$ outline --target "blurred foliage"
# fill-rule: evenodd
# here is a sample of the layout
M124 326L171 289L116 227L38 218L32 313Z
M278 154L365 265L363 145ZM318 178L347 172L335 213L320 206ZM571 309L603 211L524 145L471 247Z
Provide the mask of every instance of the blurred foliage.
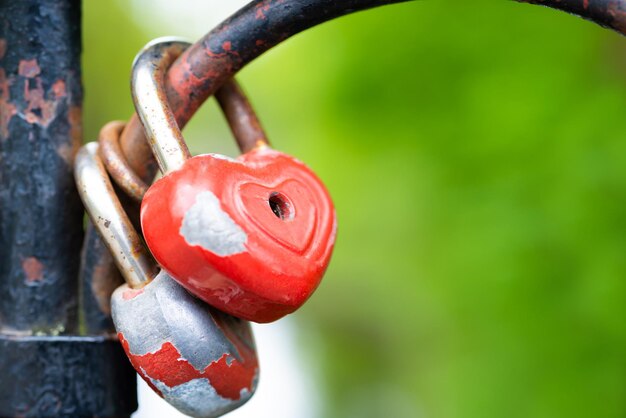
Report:
M324 179L334 198L341 227L333 260L320 290L297 316L303 346L319 376L326 401L324 417L430 417L434 418L569 417L626 417L626 117L626 40L614 33L556 11L518 3L474 0L470 2L416 2L377 9L336 20L299 35L255 61L239 75L276 147L306 161ZM167 33L141 31L119 2L85 2L84 62L86 86L85 123L87 138L95 138L99 126L111 119L127 119L132 110L127 78L134 53L151 37ZM236 154L230 135L213 102L192 123L186 133L194 151Z

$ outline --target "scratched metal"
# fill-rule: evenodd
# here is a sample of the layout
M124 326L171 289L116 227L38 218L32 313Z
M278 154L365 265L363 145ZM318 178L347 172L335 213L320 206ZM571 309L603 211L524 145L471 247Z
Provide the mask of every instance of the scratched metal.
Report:
M246 251L247 234L222 208L219 199L210 191L198 193L195 204L185 213L180 231L185 240L191 245L197 245L213 253L223 257L241 253Z
M120 339L132 363L142 378L167 401L183 413L196 417L216 417L237 408L251 398L257 387L259 374L258 361L251 328L248 322L236 319L210 307L192 296L178 284L166 273L161 271L153 281L140 289L132 289L127 284L117 289L112 296L113 319Z
M127 286L122 286L115 291L112 298L112 308L113 318L117 331L123 334L129 345L130 351L134 356L157 352L165 342L171 342L190 363L199 371L203 370L211 363L218 360L226 352L234 353L239 356L234 346L225 339L222 332L216 325L206 304L193 297L162 270L153 281L139 291L131 289ZM242 326L250 326L241 321Z

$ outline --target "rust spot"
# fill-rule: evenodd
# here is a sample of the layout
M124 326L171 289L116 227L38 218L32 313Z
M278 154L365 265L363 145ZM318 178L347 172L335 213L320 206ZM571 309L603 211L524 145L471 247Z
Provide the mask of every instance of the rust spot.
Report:
M10 90L9 90L11 82L7 77L4 69L0 67L0 138L4 140L8 137L9 133L8 128L9 122L13 116L17 113L17 109L10 101Z
M223 41L222 48L226 51L230 51L232 46L231 42L229 41L225 41L224 43Z
M36 59L30 60L20 60L18 70L18 75L28 78L33 78L39 75L41 71Z
M55 82L52 87L52 90L55 97L57 99L64 97L66 97L67 93L66 92L66 86L64 80L59 79Z
M0 59L4 58L5 54L6 54L7 44L6 39L0 38Z
M27 282L37 282L43 279L44 266L37 258L33 257L26 257L22 262L22 267L26 277Z
M32 124L36 123L42 126L47 127L53 118L56 112L55 111L58 103L54 101L49 101L45 99L45 93L40 77L35 77L35 88L29 88L30 83L26 80L24 83L24 96L27 106L24 112L24 117L27 122Z

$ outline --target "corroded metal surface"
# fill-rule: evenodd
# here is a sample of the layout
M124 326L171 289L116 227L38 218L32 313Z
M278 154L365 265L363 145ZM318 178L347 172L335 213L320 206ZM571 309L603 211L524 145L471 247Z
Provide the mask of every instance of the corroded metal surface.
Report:
M92 267L80 271L81 286L78 282L83 225L83 212L73 179L72 170L75 154L82 140L81 113L82 96L80 62L81 42L80 25L81 5L79 0L23 0L0 2L0 295L0 416L49 417L91 416L112 417L127 417L136 409L135 374L111 328L108 297L115 282L115 272L107 269L108 261L98 245L91 247L96 252L82 252L82 259ZM77 336L82 332L98 334L94 336Z
M0 2L0 295L0 332L4 329L27 333L70 334L77 331L77 281L82 230L81 207L71 175L74 156L81 141L81 115L82 93L80 78L80 2L76 0L48 2L29 0Z
M91 337L66 336L60 337L9 337L0 335L0 417L47 417L51 418L102 417L119 418L128 417L137 409L136 388L136 375L116 338L103 336Z

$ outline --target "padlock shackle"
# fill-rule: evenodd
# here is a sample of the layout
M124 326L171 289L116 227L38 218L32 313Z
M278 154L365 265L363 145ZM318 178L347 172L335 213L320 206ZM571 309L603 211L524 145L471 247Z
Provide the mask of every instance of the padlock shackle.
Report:
M174 61L191 43L171 38L165 39L161 38L146 45L137 55L133 64L131 76L131 92L136 111L142 123L146 137L152 149L162 173L167 174L180 168L191 155L173 114L168 104L164 88L164 77L169 67Z
M167 101L164 83L164 77L170 65L191 44L174 38L160 38L151 42L142 49L136 57L133 66L131 78L131 91L136 111L144 128L145 133L162 173L167 174L180 168L191 156L174 114ZM242 152L246 152L258 147L268 146L267 137L249 101L235 81L225 84L217 95L217 99L227 119Z
M217 91L215 96L232 131L239 148L242 153L248 152L256 148L269 146L269 142L266 134L250 102L240 86L233 78L228 81Z
M77 153L74 168L75 179L80 197L92 222L100 234L125 280L133 288L140 288L146 285L157 275L157 265L131 223L118 198L109 179L106 169L98 156L98 143L93 142L85 145ZM103 130L123 130L123 123L117 122L112 122L104 126Z
M230 79L216 92L216 98L228 122L240 150L243 153L262 146L269 146L269 142L258 118L247 97L235 79ZM98 153L111 177L116 184L129 196L136 201L140 202L149 188L149 184L144 181L129 164L121 149L120 143L122 131L117 129L104 129L100 131ZM156 160L152 159L153 164L156 164ZM154 168L147 171L155 172Z
M129 196L136 201L140 202L150 186L139 177L125 159L121 150L119 139L125 124L119 129L105 129L107 125L100 131L99 140L98 154L114 182Z

